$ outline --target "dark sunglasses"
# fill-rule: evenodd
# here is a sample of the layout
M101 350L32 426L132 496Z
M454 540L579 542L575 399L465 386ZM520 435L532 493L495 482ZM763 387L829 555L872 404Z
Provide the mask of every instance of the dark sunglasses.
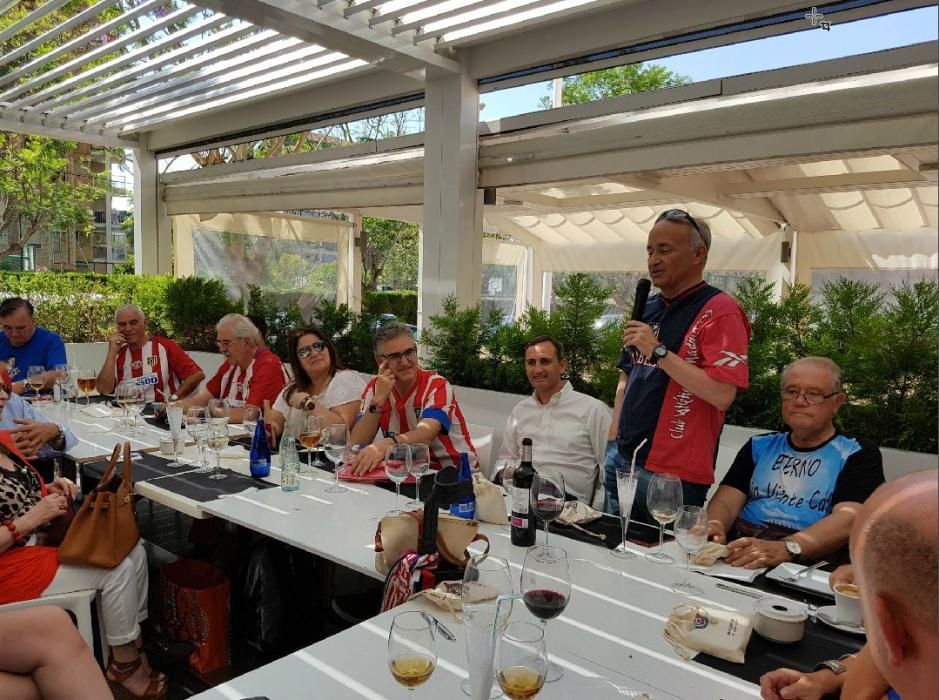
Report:
M675 221L682 221L691 225L697 232L701 236L702 240L707 240L694 218L686 211L678 209L671 209L663 212L656 218L656 223L664 219Z
M317 341L315 342L297 349L297 356L302 359L305 359L311 356L314 351L318 353L322 352L326 347L326 343L322 341Z

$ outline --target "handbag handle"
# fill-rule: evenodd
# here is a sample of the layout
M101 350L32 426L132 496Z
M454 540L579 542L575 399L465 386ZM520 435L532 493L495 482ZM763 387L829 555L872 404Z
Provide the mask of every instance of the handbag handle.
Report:
M130 455L130 444L126 440L123 445L124 468L123 481L122 485L129 493L133 493L132 468L132 461Z
M110 458L108 466L100 479L98 484L94 490L97 491L105 490L112 476L115 469L118 457L120 455L121 447L120 445L115 445ZM126 442L124 446L128 446Z

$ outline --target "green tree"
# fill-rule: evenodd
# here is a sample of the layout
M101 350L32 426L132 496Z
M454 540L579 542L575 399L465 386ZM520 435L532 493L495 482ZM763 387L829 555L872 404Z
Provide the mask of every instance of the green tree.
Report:
M414 224L395 220L369 217L363 217L361 249L363 266L362 281L362 296L375 290L382 279L387 267L401 278L406 277L406 281L413 279L408 275L412 274L416 286L417 265L418 227Z
M562 88L562 105L581 104L631 94L639 93L683 85L691 82L689 77L675 73L660 65L640 63L589 72L564 78ZM543 109L552 107L550 98L546 96L541 98L540 104Z

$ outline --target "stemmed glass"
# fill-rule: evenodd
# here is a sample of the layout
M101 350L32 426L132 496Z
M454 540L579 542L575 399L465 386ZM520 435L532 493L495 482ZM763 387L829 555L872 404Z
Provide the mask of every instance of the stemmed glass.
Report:
M201 466L199 469L200 472L208 471L205 452L205 446L207 437L208 425L208 420L206 414L206 409L202 407L190 407L186 413L186 428L199 450Z
M395 483L396 489L396 496L395 507L390 513L401 513L400 506L400 484L408 478L411 454L409 445L405 444L396 444L387 449L384 464L384 470L389 479Z
M206 408L207 417L213 420L223 418L227 418L228 414L227 407L225 400L213 398L208 401Z
M208 447L212 449L216 455L216 467L214 471L208 478L215 480L227 478L227 475L221 471L221 453L224 448L228 446L229 438L227 418L223 419L212 419L208 426Z
M705 545L707 540L708 519L706 510L699 506L682 505L679 509L674 528L676 541L684 551L686 558L685 577L682 581L672 584L671 588L676 592L691 595L702 595L702 590L687 579L690 573L690 557Z
M421 478L430 471L430 453L428 445L421 443L414 443L410 445L411 453L409 467L409 473L415 477L415 498L407 502L406 506L412 508L417 508L422 506L420 491Z
M626 469L616 469L617 489L617 494L619 506L622 534L622 544L610 551L613 556L625 560L636 558L634 554L626 546L629 521L636 494L638 479L634 470Z
M499 596L514 594L508 561L494 556L484 554L471 557L466 566L461 591L461 599L467 656L470 673L468 678L462 681L461 688L465 694L474 698L496 698L501 696L499 689L492 687L494 654L493 644L493 631L498 624L500 633L504 629L512 608L506 605L498 612L501 617L497 621L497 602Z
M325 449L327 457L334 463L334 477L333 484L326 488L327 493L343 493L349 490L339 483L339 474L349 443L349 431L347 426L343 423L329 425L325 430L326 438Z
M413 698L415 689L429 679L435 669L437 661L436 626L432 618L422 611L409 611L397 614L393 619L389 633L387 651L387 659L390 671L397 682L407 688L409 697Z
M659 549L654 553L645 554L646 559L656 564L670 564L674 562L674 558L664 553L664 533L665 525L675 520L683 503L682 488L681 480L675 475L660 473L656 473L652 477L648 487L646 503L648 510L652 516L660 525Z
M499 685L507 698L511 700L528 700L537 696L544 685L549 665L547 658L544 629L532 623L515 621L508 624L500 637L496 655L496 675Z
M565 502L565 489L563 475L550 472L537 472L534 476L531 489L530 504L535 515L544 523L545 531L545 545L548 545L549 524L560 516Z
M167 412L167 419L173 440L174 459L167 466L179 468L183 466L178 457L178 445L182 435L183 411L182 406L177 403L169 403L166 408Z
M84 395L86 399L86 407L90 405L90 398L91 392L95 390L97 375L96 369L80 368L78 372L77 384L79 389Z
M122 411L117 431L122 432L129 429L129 422L127 401L132 391L131 383L123 382L116 387L114 394L115 400Z
M313 473L312 452L316 450L320 442L322 434L322 428L320 420L316 415L304 415L302 422L299 437L299 442L307 451L307 469L303 471L306 473Z
M125 414L125 418L129 424L129 435L137 435L137 417L141 412L145 404L145 395L144 388L138 385L135 380L127 380L118 385L115 395L119 405L121 406Z
M530 547L526 555L521 576L520 588L523 602L531 613L542 621L543 628L552 619L562 614L570 599L572 590L568 557L564 549L546 545ZM549 663L546 678L547 682L554 682L562 677L563 671L557 664Z
M41 390L45 383L45 368L42 366L29 366L27 373L27 383L33 390L37 399L39 398Z

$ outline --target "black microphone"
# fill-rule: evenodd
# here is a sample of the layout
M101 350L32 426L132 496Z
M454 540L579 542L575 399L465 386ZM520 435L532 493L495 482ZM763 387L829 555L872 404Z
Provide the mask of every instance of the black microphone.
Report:
M651 280L647 278L641 278L636 285L635 299L632 313L631 320L638 321L642 321L646 304L651 287ZM637 350L631 346L623 348L629 352Z

